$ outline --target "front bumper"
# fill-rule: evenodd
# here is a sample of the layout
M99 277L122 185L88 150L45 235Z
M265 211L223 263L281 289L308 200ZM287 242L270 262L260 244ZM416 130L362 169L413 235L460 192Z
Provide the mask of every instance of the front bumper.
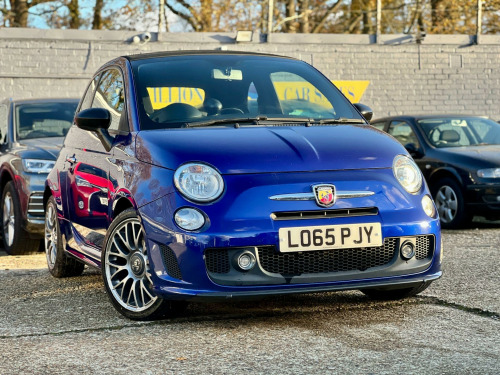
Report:
M44 232L44 217L43 196L47 174L40 174L21 172L20 175L16 176L16 186L19 196L23 218L23 227L29 234L35 238L42 236Z
M178 288L165 287L155 290L161 295L167 298L174 299L189 300L195 302L204 302L221 301L231 299L238 299L261 298L279 295L315 293L354 290L358 290L374 288L387 289L397 289L412 288L420 285L424 283L433 281L439 279L442 275L442 270L433 274L417 275L410 278L406 277L374 280L359 280L347 283L323 284L313 284L305 286L295 287L283 287L272 289L249 290L226 292L196 291L185 291L180 293Z
M500 183L496 183L494 184L475 184L467 186L466 197L465 196L466 204L470 211L476 215L494 218L500 218Z
M149 255L154 290L157 294L170 299L213 299L260 296L280 294L372 288L409 287L439 278L441 274L441 236L439 219L428 217L423 211L421 203L422 197L429 193L425 185L420 194L414 195L407 194L394 186L392 170L356 172L356 180L347 172L286 175L291 184L281 184L280 175L262 177L226 176L227 183L234 191L227 191L224 197L214 204L196 207L206 213L210 221L207 229L198 233L186 232L178 228L172 220L175 210L180 207L195 206L174 192L139 209L148 241ZM401 242L403 238L429 237L433 239L432 251L422 258L405 261L399 256L399 243L387 261L366 267L357 265L351 268L307 270L294 272L286 271L270 271L264 267L258 251L264 248L279 254L279 229L283 228L358 223L381 223L383 239L394 238ZM270 200L272 195L306 191L312 182L328 182L333 177L339 190L368 190L375 192L373 196L350 199L339 199L331 210L367 207L377 207L376 215L298 219L274 220L274 213L295 211L300 212L320 210L314 201L283 202ZM245 249L254 252L258 261L255 269L250 272L234 272L234 265L227 274L217 276L207 268L207 252L220 248L231 253ZM326 250L331 255L339 250ZM275 183L270 187L269 178ZM370 247L361 250L371 252Z

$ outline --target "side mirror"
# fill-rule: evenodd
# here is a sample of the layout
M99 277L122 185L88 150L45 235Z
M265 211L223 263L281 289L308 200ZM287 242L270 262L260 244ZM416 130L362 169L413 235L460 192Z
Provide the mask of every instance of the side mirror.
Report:
M404 146L405 148L412 157L414 157L418 158L422 156L422 152L418 149L414 143L409 143Z
M96 131L99 129L108 129L111 123L111 115L109 111L105 109L101 108L88 108L78 113L75 118L75 122L77 126L81 129L89 131Z
M372 119L373 115L373 112L371 108L363 104L359 103L355 103L354 105L356 108L361 114L368 122Z
M103 145L106 151L110 151L111 150L114 138L109 134L107 129L111 126L111 115L109 111L105 109L101 108L88 108L78 113L75 118L75 122L78 127L83 130L95 132L97 136Z

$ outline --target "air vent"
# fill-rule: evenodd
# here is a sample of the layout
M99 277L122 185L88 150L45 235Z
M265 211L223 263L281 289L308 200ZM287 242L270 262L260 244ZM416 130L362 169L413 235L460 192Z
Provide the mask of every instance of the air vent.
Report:
M173 250L169 247L164 245L160 245L160 247L165 268L169 276L177 279L182 280L182 274L179 267L178 263L177 258Z
M276 221L281 220L297 220L310 219L333 218L347 217L364 216L372 216L378 214L378 209L375 207L370 207L366 208L354 208L346 209L324 210L300 211L296 211L276 212L271 214L271 218Z

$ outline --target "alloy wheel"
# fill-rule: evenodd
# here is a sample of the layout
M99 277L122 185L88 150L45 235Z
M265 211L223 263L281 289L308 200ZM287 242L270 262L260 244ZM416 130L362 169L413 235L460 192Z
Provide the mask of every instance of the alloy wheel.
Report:
M47 259L48 264L50 268L53 268L55 264L57 255L57 245L58 241L57 228L57 215L53 205L49 204L47 210L45 220L45 248Z
M14 243L15 229L15 219L14 206L12 196L9 192L4 196L3 209L3 234L5 239L5 243L10 247Z
M450 186L444 185L437 192L435 200L436 204L440 217L441 221L445 223L449 223L453 221L457 215L458 207L458 201L457 196L455 192Z
M152 282L145 238L143 229L138 219L127 219L115 228L111 234L106 250L105 257L105 278L111 292L115 300L122 306L129 311L138 312L144 311L154 304L157 298L151 291Z

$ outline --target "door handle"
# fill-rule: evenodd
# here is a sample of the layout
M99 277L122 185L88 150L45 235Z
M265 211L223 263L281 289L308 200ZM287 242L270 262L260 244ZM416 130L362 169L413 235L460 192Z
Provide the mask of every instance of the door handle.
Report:
M76 163L77 160L76 159L75 155L71 156L67 155L66 157L66 161L72 165Z

